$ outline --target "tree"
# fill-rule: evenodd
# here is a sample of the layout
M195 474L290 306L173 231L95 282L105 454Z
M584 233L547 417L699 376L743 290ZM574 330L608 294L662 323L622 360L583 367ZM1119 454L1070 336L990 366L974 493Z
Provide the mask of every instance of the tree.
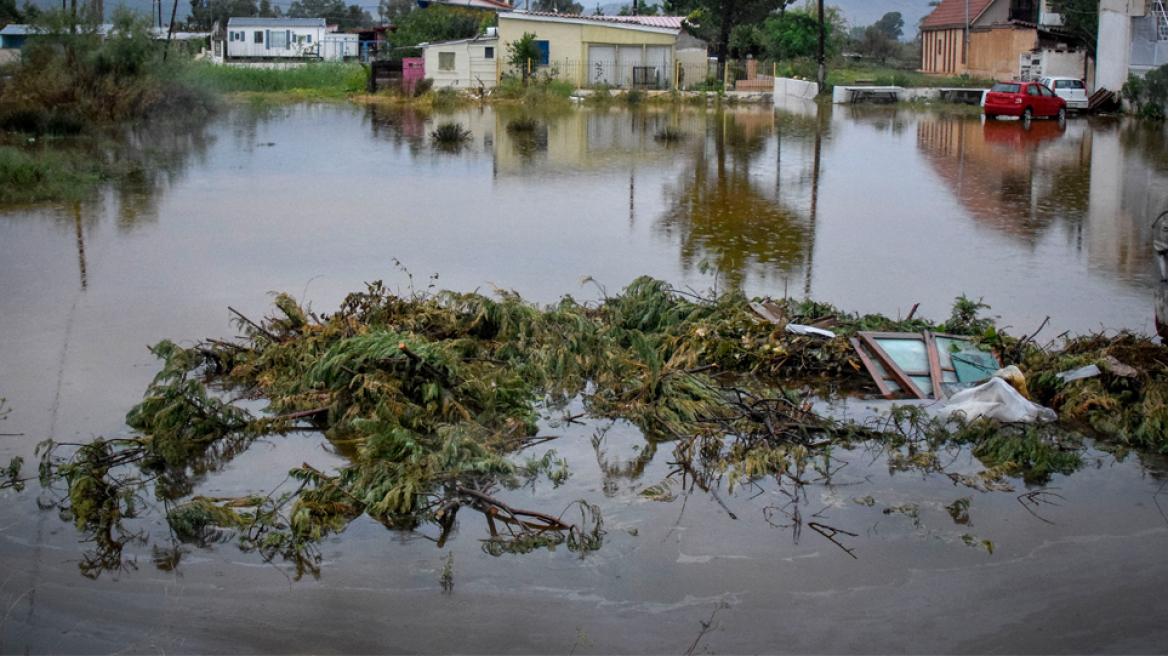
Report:
M230 17L256 17L259 13L259 9L255 0L190 0L191 6L189 24L191 28L200 31L209 31L216 21L225 26Z
M507 44L508 62L511 66L521 70L523 82L527 84L529 77L529 70L532 62L537 63L541 60L541 52L536 42L536 34L525 32L520 39Z
M883 15L884 16L871 26L894 41L899 40L903 33L904 22L900 12L889 12Z
M417 8L416 0L380 0L378 7L378 13L382 22L387 24L398 25L400 20Z
M763 36L766 55L777 60L783 60L797 58L813 58L817 55L818 35L818 24L817 11L808 4L802 7L790 9L768 17L762 25ZM841 13L837 7L825 7L826 56L831 57L842 51L845 38L845 24Z
M578 15L583 13L584 6L572 0L535 0L531 6L533 11L560 13Z
M731 35L737 26L760 22L773 12L782 10L794 0L665 0L665 13L669 15L686 15L683 25L687 32L709 43L716 53L718 60L718 70L722 71L728 55Z
M617 15L620 16L655 16L660 14L660 8L657 3L647 4L644 0L628 5L622 5Z
M24 14L17 6L15 0L0 0L0 25L5 25L11 23L23 23L25 20Z
M1063 27L1069 30L1083 41L1091 57L1095 57L1097 41L1099 0L1050 0L1051 8L1062 17Z
M763 31L767 41L769 54L778 60L807 57L814 57L816 53L818 34L818 22L815 17L799 11L786 11L779 15L768 18L764 24Z
M291 18L324 18L327 24L337 25L341 30L346 30L367 27L373 24L373 18L358 5L345 6L343 0L294 0L289 7L286 15Z
M470 38L477 35L484 20L492 15L492 12L435 4L426 8L413 10L401 17L397 22L397 31L388 37L394 47L404 47L415 46L420 43Z
M857 49L861 55L877 60L883 65L889 57L895 57L898 53L899 42L891 36L884 30L874 25L866 29L863 37L857 45Z

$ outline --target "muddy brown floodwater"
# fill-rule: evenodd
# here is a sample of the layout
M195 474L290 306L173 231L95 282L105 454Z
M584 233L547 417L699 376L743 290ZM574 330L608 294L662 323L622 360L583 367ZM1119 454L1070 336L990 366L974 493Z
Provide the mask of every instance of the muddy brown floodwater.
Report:
M1022 124L899 109L786 107L727 110L573 110L539 117L535 132L510 135L505 126L523 110L476 108L445 115L342 105L297 105L238 109L188 133L148 132L134 137L169 154L157 166L86 205L8 208L0 211L0 394L10 412L0 424L0 465L20 455L33 475L35 443L126 436L124 418L161 365L145 347L167 337L182 344L233 335L228 305L253 318L267 313L271 291L285 291L327 313L370 280L403 288L512 289L537 302L599 296L587 275L612 292L645 274L697 289L739 285L752 295L812 297L854 311L945 318L957 295L983 299L1014 335L1034 330L1049 315L1045 337L1107 329L1151 333L1159 278L1151 247L1151 223L1168 205L1168 151L1163 130L1113 118ZM464 516L454 537L438 548L433 527L397 533L364 517L324 544L321 575L296 580L288 565L241 552L232 539L202 547L176 542L163 519L164 501L147 494L141 516L126 523L138 535L112 560L55 511L39 509L55 492L0 490L0 652L362 652L601 653L1152 652L1168 646L1166 464L1156 456L1087 449L1084 468L1049 481L1040 493L1014 478L1011 491L973 491L940 472L900 471L874 448L835 452L836 469L797 501L802 514L842 533L796 532L775 509L792 509L788 493L765 483L712 495L678 486L657 501L640 493L669 477L672 446L651 441L630 425L590 419L568 424L549 410L542 432L561 436L532 455L554 448L573 471L567 484L510 492L514 504L555 513L578 498L601 506L607 532L603 548L582 558L563 549L491 557L482 548L480 518ZM328 471L346 460L320 433L298 433L261 442L196 479L195 493L211 496L270 493L302 461ZM436 152L426 134L449 119L465 124L474 140L458 153ZM947 470L973 473L981 467L966 451L955 451ZM854 399L824 410L862 416L870 404ZM968 517L955 518L945 507L969 498ZM685 135L679 142L655 138L667 126ZM445 592L440 580L448 562L454 588Z

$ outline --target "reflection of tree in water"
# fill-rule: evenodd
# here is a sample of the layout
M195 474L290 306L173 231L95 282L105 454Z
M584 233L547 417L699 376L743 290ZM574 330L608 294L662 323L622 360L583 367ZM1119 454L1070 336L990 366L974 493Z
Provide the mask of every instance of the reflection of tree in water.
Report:
M1157 170L1168 171L1168 136L1165 124L1160 122L1141 120L1133 120L1125 123L1120 131L1120 142L1125 150L1136 152Z
M203 164L208 149L215 139L206 132L207 121L204 116L186 120L160 120L129 125L97 138L81 137L51 145L52 149L75 161L90 162L105 175L106 186L91 200L60 205L47 205L42 211L11 213L6 219L52 221L60 228L76 235L81 288L88 287L85 245L87 234L112 213L119 232L127 233L144 224L157 222L164 192L183 178L193 160ZM111 200L116 209L109 210Z
M112 191L118 204L118 229L127 232L143 221L157 222L162 191L181 181L192 161L202 164L205 160L207 151L214 139L206 132L206 120L180 122L172 121L147 123L128 128L115 148L117 162L122 173L115 178Z
M611 424L592 436L592 444L600 470L604 479L603 492L607 497L613 497L619 492L619 481L624 480L635 482L641 479L647 466L656 457L658 440L647 434L644 435L644 445L640 447L635 457L628 459L618 456L614 457L609 455L607 447L607 432L612 426Z
M422 150L426 142L426 122L430 117L429 113L412 107L386 107L369 104L366 108L366 117L374 137L387 140L397 147L406 146L412 154Z
M689 269L704 259L717 269L729 284L739 287L751 269L778 270L786 275L802 266L807 258L807 244L811 234L809 222L781 204L776 191L763 188L751 175L752 164L765 151L773 124L770 117L727 115L719 112L710 135L699 143L675 187L666 190L671 203L657 222L657 229L671 237L677 235L680 240L682 267Z

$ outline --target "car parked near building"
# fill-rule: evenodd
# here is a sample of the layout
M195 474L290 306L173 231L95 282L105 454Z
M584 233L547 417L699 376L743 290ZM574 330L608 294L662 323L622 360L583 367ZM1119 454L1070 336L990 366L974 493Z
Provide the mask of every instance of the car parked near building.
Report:
M1067 109L1067 102L1058 96L1048 87L1038 82L1020 81L1005 81L996 83L985 95L984 112L987 118L999 116L1017 116L1027 120L1033 117L1056 117L1060 120L1065 120Z
M1088 96L1084 82L1079 79L1071 77L1050 76L1041 78L1038 81L1052 90L1055 94L1066 101L1069 110L1086 110L1088 106Z

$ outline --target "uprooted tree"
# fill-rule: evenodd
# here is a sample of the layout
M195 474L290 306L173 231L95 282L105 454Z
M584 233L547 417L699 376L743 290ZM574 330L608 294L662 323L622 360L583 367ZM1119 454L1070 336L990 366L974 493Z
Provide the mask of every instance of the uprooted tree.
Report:
M558 485L570 475L566 463L550 452L524 457L525 449L556 437L538 434L539 409L563 408L570 399L580 398L589 416L625 419L659 441L671 441L683 483L715 492L723 477L733 488L766 479L801 487L837 446L876 440L896 467L942 472L936 450L966 447L988 468L979 475L951 475L956 483L983 490L1001 488L1009 475L1040 483L1055 473L1069 473L1080 465L1076 433L1057 426L1002 427L984 421L940 423L914 408L902 409L877 425L858 426L823 418L811 412L811 389L862 390L871 385L845 337L861 330L938 331L968 335L1029 371L1034 398L1121 445L1166 448L1168 359L1165 348L1134 336L1082 338L1055 352L1001 334L977 314L983 304L959 298L948 322L850 315L818 303L782 300L780 322L760 320L739 291L698 296L643 277L618 296L583 304L569 297L542 309L507 291L497 297L449 292L397 295L378 282L348 297L335 314L319 316L282 294L276 297L276 316L256 322L236 312L246 342L210 340L185 349L165 340L151 349L165 364L142 400L126 417L134 435L82 444L42 444L42 484L64 487L59 503L98 545L81 566L91 576L118 565L121 546L141 537L122 531L122 520L138 513L149 489L167 506L166 518L177 540L202 544L236 535L242 548L295 563L300 573L319 571L318 542L364 514L393 530L414 531L433 525L444 543L461 508L482 514L484 552L496 555L563 545L582 556L603 546L604 531L599 509L583 499L564 509L522 509L505 501L505 492L545 478ZM333 474L305 464L291 471L295 490L236 498L190 497L198 481L263 436L304 429L322 432L351 455L349 464ZM1102 376L1067 385L1053 373L1109 357L1136 365L1138 375ZM839 337L827 340L786 332L785 321L830 327ZM267 399L267 416L258 417L225 399L226 395ZM645 492L668 499L672 478ZM807 525L839 545L837 528ZM797 510L789 512L791 525L802 526Z

